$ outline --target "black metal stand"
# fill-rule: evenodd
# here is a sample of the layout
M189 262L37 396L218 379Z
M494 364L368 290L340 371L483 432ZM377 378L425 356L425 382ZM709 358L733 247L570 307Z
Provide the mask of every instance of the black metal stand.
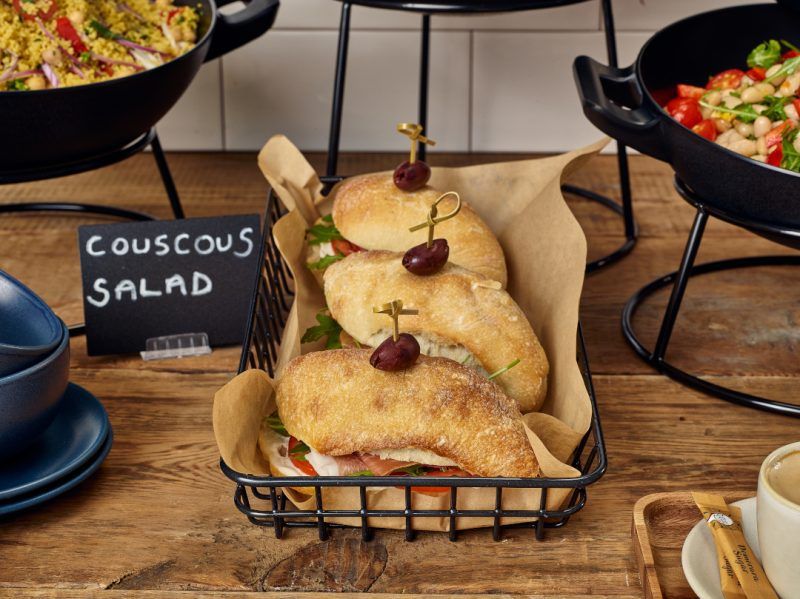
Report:
M772 238L783 235L798 236L798 232L789 233L782 229L763 224L747 223L706 205L683 182L676 178L675 186L680 195L696 208L696 216L684 252L679 269L649 283L636 292L625 305L622 316L622 326L624 337L642 359L660 372L681 383L711 395L740 405L800 418L800 406L771 400L741 392L706 381L675 366L666 360L666 353L689 278L700 275L732 269L765 266L800 265L800 256L769 256L731 259L694 265L708 218L712 216ZM648 350L639 339L633 327L633 319L637 309L645 300L657 291L671 285L672 290L653 352Z
M77 174L111 165L126 159L150 146L156 162L175 219L181 219L185 216L177 190L155 128L153 128L126 146L117 150L77 161L50 166L11 171L0 171L0 185L44 180ZM25 202L0 204L0 213L51 212L106 216L134 221L156 220L153 216L141 212L110 206L69 202ZM69 326L70 336L85 334L84 323Z
M331 179L337 175L349 40L351 11L354 4L378 8L422 12L418 122L427 130L429 74L430 60L430 20L432 14L445 14L484 13L529 10L574 4L580 0L486 0L482 2L455 2L451 0L429 0L425 2L417 2L413 0L342 0L342 4L327 161L326 176ZM628 163L626 147L618 142L618 168L621 192L621 204L610 198L580 187L569 185L563 187L564 192L598 203L623 217L625 240L622 245L610 254L587 264L587 273L592 273L619 260L630 252L636 244L638 231L633 212ZM606 44L609 64L614 67L618 66L615 28L611 0L602 0ZM422 161L426 159L426 145L421 143L417 154Z

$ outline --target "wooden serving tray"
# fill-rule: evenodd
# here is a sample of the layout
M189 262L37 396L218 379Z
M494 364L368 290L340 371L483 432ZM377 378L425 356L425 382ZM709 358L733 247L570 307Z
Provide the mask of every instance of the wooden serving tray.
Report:
M649 494L638 500L634 506L632 528L632 537L645 599L695 599L696 596L690 588L683 574L681 563L681 552L685 538L700 518L699 511L693 501L689 491ZM754 492L721 492L728 503L754 496Z

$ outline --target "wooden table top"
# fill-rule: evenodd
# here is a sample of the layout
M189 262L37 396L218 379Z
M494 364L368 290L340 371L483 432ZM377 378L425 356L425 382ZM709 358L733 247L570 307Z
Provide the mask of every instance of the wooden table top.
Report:
M625 300L642 284L677 267L693 212L672 190L669 168L645 157L631 159L636 210L642 232L639 245L628 259L586 280L582 314L609 456L608 474L589 489L587 506L563 530L549 531L544 542L536 542L531 531L508 531L501 542L493 542L488 531L463 532L454 544L443 534L422 533L409 544L399 532L377 531L373 542L361 543L359 530L334 531L331 540L320 543L314 531L290 531L283 540L247 522L232 504L232 484L220 473L210 420L212 394L234 374L240 350L228 347L201 358L146 363L135 356L87 358L83 338L72 341L72 380L93 392L107 407L115 433L114 447L98 473L73 491L37 509L0 520L0 595L12 597L141 597L167 599L201 596L249 597L248 591L289 591L305 598L327 591L430 595L480 594L576 597L642 597L629 533L632 509L637 498L652 492L687 489L755 491L758 466L771 449L800 438L798 420L761 413L704 396L658 375L633 355L620 334L620 311ZM691 281L669 354L671 360L725 385L797 403L800 273L784 266L704 276ZM67 216L3 216L0 220L0 267L29 284L68 322L81 319L80 281L75 227L84 219ZM169 159L189 217L262 211L267 189L251 154L172 154ZM61 200L111 203L168 217L170 212L150 155L139 155L122 164L90 174L0 189L0 201ZM729 225L711 222L698 260L790 251ZM591 255L600 256L620 243L621 222L595 205L576 200L572 205L589 236ZM614 157L599 157L573 180L602 193L617 194ZM637 326L652 344L667 296L661 292L638 313ZM394 166L396 155L344 156L343 172L361 172ZM460 164L502 159L496 156L434 155L433 164Z

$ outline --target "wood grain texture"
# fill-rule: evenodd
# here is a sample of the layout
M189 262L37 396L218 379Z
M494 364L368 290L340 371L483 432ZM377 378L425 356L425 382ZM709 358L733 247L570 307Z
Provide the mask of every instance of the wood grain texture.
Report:
M633 513L632 526L632 537L645 599L692 599L695 595L691 590L681 568L681 555L683 543L689 532L699 521L699 511L689 492L672 492L647 495L636 502ZM753 496L753 493L737 492L720 492L729 504L733 502Z
M145 363L133 356L89 358L82 338L72 341L72 379L95 393L108 409L116 435L114 449L98 473L73 491L41 508L0 520L0 597L148 597L170 599L199 596L250 597L255 590L289 589L289 597L317 598L320 589L451 596L459 593L572 597L642 597L630 529L635 500L650 493L693 489L754 491L760 462L775 447L798 439L797 421L729 405L680 386L654 372L637 359L621 338L619 316L626 297L646 282L677 267L694 211L672 191L669 168L645 157L631 159L636 207L643 236L637 248L627 260L586 280L582 312L610 460L608 474L589 490L587 508L539 544L530 531L513 530L495 544L487 531L468 531L454 544L441 534L424 533L409 544L400 532L379 531L371 543L362 545L359 531L336 531L325 546L313 531L292 530L279 542L269 530L253 526L233 507L231 483L220 473L210 420L212 393L236 371L239 350L224 348L202 358ZM763 268L745 274L727 273L692 280L668 356L717 382L786 401L798 401L798 272L789 268ZM34 287L68 322L82 319L75 226L95 219L30 215L0 217L0 266ZM267 190L252 154L170 154L169 159L189 216L262 212ZM151 156L142 154L112 168L60 180L0 188L0 202L39 199L108 202L168 217L169 209ZM711 222L699 260L789 251L727 225ZM609 212L582 200L569 200L587 233L592 256L617 246L621 240L621 222ZM613 195L618 194L614 157L599 157L573 181ZM391 168L400 161L399 155L347 155L342 160L343 173ZM662 293L640 311L636 324L647 341L654 339L666 295ZM432 155L433 164L468 164L510 158L502 155ZM311 161L319 168L323 157L314 154Z

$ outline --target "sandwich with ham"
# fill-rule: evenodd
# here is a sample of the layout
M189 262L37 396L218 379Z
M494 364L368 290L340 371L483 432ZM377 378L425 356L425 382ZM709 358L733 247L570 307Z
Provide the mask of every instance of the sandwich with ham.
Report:
M408 231L411 227L424 223L433 203L441 196L441 192L429 186L410 192L399 189L394 183L391 174L369 174L346 179L334 189L332 213L320 219L309 229L307 239L308 245L307 264L312 271L322 272L332 264L353 253L378 249L403 252L425 241L425 231ZM488 226L467 203L463 203L458 216L437 225L436 236L447 239L449 246L449 260L455 264L496 281L505 289L507 281L507 271L503 251L497 239ZM454 197L447 197L437 206L441 214L448 213L457 205Z
M391 332L391 320L372 310L372 306L382 304L387 298L402 297L405 308L416 309L418 314L403 317L403 330L417 338L421 354L446 357L475 370L483 376L489 376L518 359L517 364L495 380L497 384L516 402L523 413L539 410L546 396L549 366L546 354L525 315L510 295L493 280L450 263L433 275L419 277L402 266L402 254L384 251L357 252L332 265L324 274L324 291L330 316L346 334L362 346L377 347Z
M533 477L539 475L539 466L515 403L494 383L474 371L448 359L421 356L411 368L396 372L386 372L372 367L369 362L370 349L343 349L308 353L296 358L288 364L276 387L277 411L267 419L259 443L275 476L434 476ZM413 489L420 492L441 492L439 488L422 487Z

